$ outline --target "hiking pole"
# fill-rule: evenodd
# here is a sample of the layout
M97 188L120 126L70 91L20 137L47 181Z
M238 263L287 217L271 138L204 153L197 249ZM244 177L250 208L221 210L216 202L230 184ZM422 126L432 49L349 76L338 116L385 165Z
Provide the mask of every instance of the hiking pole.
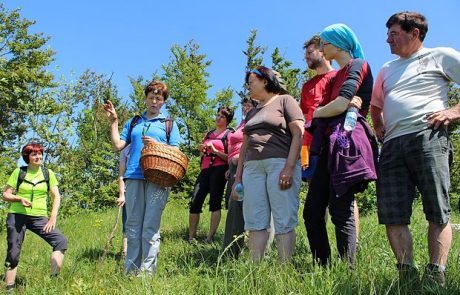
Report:
M116 218L116 219L111 232L107 240L101 257L100 260L103 260L107 255L108 250L111 244L111 242L115 236L116 235L116 231L118 226L120 217L122 212L123 206L119 206L118 208L118 212Z

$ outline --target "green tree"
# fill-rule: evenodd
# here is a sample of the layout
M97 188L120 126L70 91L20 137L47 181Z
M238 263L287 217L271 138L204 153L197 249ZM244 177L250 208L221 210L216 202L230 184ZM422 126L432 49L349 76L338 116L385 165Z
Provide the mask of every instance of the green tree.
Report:
M243 53L246 57L246 62L245 71L248 71L257 67L258 66L263 65L263 57L267 49L267 48L263 46L256 43L257 34L257 30L254 29L250 31L250 35L246 42L247 46L246 50L243 50ZM249 96L247 87L245 83L242 86L242 90L237 93L242 98Z
M205 132L214 125L214 116L217 106L223 103L228 103L230 98L233 94L231 90L227 89L217 93L215 98L209 98L207 93L211 86L208 81L209 74L206 70L212 61L206 59L206 55L199 52L199 45L192 40L187 43L183 48L178 45L173 45L171 49L171 56L168 64L162 66L164 72L163 79L170 89L170 94L171 98L167 102L167 109L172 118L174 118L178 125L184 141L183 146L185 152L190 156L197 155L197 148L202 139Z
M117 91L110 78L87 70L81 76L74 85L70 85L67 94L73 98L72 110L71 125L75 130L74 143L68 144L67 148L59 151L59 163L63 163L59 170L61 177L60 188L65 199L64 209L71 210L75 207L86 207L94 209L113 205L117 188L116 181L118 174L118 154L113 151L110 139L110 127L102 107L103 98L109 98L115 105L121 124L126 121L130 113L128 109L118 96Z
M30 115L41 114L54 114L57 107L52 97L47 93L48 89L57 86L53 82L54 76L46 69L53 60L54 51L45 46L50 37L46 37L41 33L29 33L30 28L36 22L21 18L19 9L8 11L0 2L0 130L0 152L4 152L8 147L19 147L18 141L28 130L28 120Z
M169 87L171 97L167 102L166 107L170 115L178 125L183 141L181 145L181 149L190 158L189 168L186 176L179 185L174 188L175 193L182 192L184 196L192 190L195 179L199 172L200 168L200 161L198 147L202 140L205 133L213 128L216 108L221 105L227 105L232 107L231 102L233 95L233 91L227 88L220 91L212 98L208 97L208 92L211 86L208 81L209 74L206 70L211 63L206 57L206 55L199 52L199 45L192 40L187 43L182 47L174 44L171 48L171 56L168 64L161 66L164 71L163 80Z
M289 94L295 98L300 99L300 90L299 88L302 81L302 74L300 69L291 67L292 66L292 62L285 59L280 53L279 48L276 47L271 56L272 60L272 68L280 73L285 82L287 90L288 90Z

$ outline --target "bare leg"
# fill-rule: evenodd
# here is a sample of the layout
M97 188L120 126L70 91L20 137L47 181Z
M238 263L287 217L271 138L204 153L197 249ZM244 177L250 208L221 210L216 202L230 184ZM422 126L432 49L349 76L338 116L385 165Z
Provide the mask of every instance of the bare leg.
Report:
M189 240L195 239L196 238L198 223L199 225L200 214L189 213Z
M444 267L446 265L447 261L448 254L451 246L452 240L452 229L449 221L447 224L437 224L429 221L428 238L428 246L430 261L431 264L439 265Z
M51 257L51 275L58 275L62 267L64 258L64 254L59 250L57 251L52 252Z
M290 261L290 259L294 251L295 246L296 234L294 230L291 231L285 234L278 234L276 235L277 241L278 253L278 257L280 262L286 262Z
M359 210L358 205L355 199L354 204L354 216L355 220L356 234L356 238L357 242L359 238L359 229L360 231L359 222Z
M5 275L5 282L7 286L10 285L14 285L17 272L17 267L14 268L6 270Z
M253 262L260 262L262 259L264 255L267 243L268 238L268 234L267 230L263 229L265 230L254 231L250 231L249 234L249 243L248 243L251 255Z
M124 257L126 256L127 246L127 239L126 235L123 234L122 241L122 256Z
M413 261L413 254L412 249L413 245L412 238L408 225L387 225L386 230L388 239L393 252L397 259L398 263L412 265Z
M271 213L270 222L270 228L267 230L269 234L267 244L266 251L269 251L270 248L273 243L275 236L275 232L273 216Z
M218 210L211 213L210 228L208 235L206 239L207 242L212 242L212 241L217 230L220 222L221 216L221 210Z

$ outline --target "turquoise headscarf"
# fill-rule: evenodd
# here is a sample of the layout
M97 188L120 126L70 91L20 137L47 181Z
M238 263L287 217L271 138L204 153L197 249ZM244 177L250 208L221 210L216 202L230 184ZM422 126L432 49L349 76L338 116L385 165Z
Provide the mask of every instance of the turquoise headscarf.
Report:
M357 37L350 27L344 24L334 24L327 27L320 33L320 37L325 41L330 43L335 46L350 53L351 57L355 59L356 58L364 59L364 53L360 43Z

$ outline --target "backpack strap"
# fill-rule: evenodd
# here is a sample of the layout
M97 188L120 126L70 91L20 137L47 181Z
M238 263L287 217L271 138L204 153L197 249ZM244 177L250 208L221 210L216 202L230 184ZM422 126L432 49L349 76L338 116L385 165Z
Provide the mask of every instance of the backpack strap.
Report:
M50 187L49 171L47 167L41 166L41 168L44 179L36 183L33 183L25 179L27 172L27 170L28 166L21 166L20 169L18 176L16 190L17 193L19 190L19 186L24 182L33 185L31 186L35 186L43 182L46 182L47 186L47 190L49 193Z
M47 190L49 193L50 189L50 182L49 173L49 169L44 166L41 166L43 175L44 177L44 179L47 185Z
M136 114L131 121L130 124L128 135L128 137L127 137L130 143L131 139L131 134L133 129L138 123L141 118L141 116L137 114Z
M225 155L226 154L228 154L228 134L235 131L233 130L235 129L229 128L225 131L223 138L222 136L221 140L223 144L224 148Z
M16 188L16 192L20 191L19 190L19 186L24 182L27 171L27 166L21 166L19 172L17 182Z
M173 125L173 120L170 118L166 118L164 119L161 120L165 123L166 136L168 146L170 143L170 136Z

